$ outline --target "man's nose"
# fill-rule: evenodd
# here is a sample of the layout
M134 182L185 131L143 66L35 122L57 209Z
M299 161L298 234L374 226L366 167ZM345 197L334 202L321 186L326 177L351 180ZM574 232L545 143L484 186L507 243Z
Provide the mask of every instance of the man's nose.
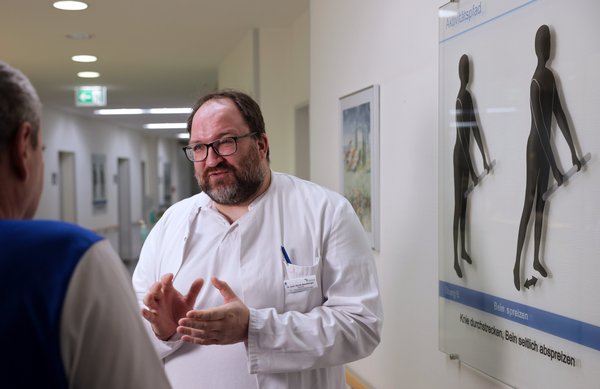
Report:
M214 167L215 166L219 163L221 162L223 157L218 154L215 150L213 146L211 146L210 148L209 146L207 153L207 157L205 161L206 166Z

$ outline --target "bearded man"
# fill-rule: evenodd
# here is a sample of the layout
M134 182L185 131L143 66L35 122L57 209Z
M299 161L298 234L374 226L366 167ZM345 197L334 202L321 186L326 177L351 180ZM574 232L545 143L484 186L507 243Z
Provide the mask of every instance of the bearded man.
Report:
M167 210L145 241L133 281L147 326L174 388L344 388L344 364L368 356L379 343L382 324L382 309L376 271L370 246L365 233L349 202L338 194L317 185L286 174L272 172L269 163L269 144L261 111L257 103L244 93L228 90L205 95L196 104L188 120L189 144L182 149L193 164L201 193L176 204Z

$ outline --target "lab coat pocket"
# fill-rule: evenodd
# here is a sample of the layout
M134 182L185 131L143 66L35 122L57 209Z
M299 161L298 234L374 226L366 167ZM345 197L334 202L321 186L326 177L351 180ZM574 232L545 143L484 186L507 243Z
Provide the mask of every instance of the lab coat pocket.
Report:
M321 265L317 257L316 264L309 266L302 266L291 264L285 264L285 278L284 282L285 308L286 311L292 311L307 312L316 306L321 305L322 301L321 284Z

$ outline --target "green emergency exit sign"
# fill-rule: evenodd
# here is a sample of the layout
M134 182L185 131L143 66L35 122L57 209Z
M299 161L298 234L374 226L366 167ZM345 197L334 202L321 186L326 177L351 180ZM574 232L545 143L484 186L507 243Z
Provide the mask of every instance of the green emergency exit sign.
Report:
M79 107L106 106L106 87L102 86L83 86L75 88L75 105Z

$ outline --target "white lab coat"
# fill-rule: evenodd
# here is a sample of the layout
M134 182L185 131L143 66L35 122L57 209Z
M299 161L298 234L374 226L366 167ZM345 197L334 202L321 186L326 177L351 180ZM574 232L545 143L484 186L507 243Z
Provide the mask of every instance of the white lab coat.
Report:
M265 194L251 204L249 212L239 220L241 297L250 310L249 332L246 347L249 373L257 375L258 386L262 389L289 388L345 388L343 364L369 356L379 343L383 316L376 271L371 249L363 229L351 205L340 195L317 185L285 174L273 172L270 186ZM203 208L211 207L212 201L202 193L175 204L163 215L146 240L133 279L134 286L140 305L149 287L166 273L177 274L183 263L186 243L194 230L196 219ZM295 293L286 292L283 281L307 278L315 277L317 287ZM162 359L177 351L182 341L163 342L154 337L154 344ZM293 264L285 263L281 250L282 244L288 252ZM189 370L190 380L202 380ZM196 275L208 279L212 274Z

